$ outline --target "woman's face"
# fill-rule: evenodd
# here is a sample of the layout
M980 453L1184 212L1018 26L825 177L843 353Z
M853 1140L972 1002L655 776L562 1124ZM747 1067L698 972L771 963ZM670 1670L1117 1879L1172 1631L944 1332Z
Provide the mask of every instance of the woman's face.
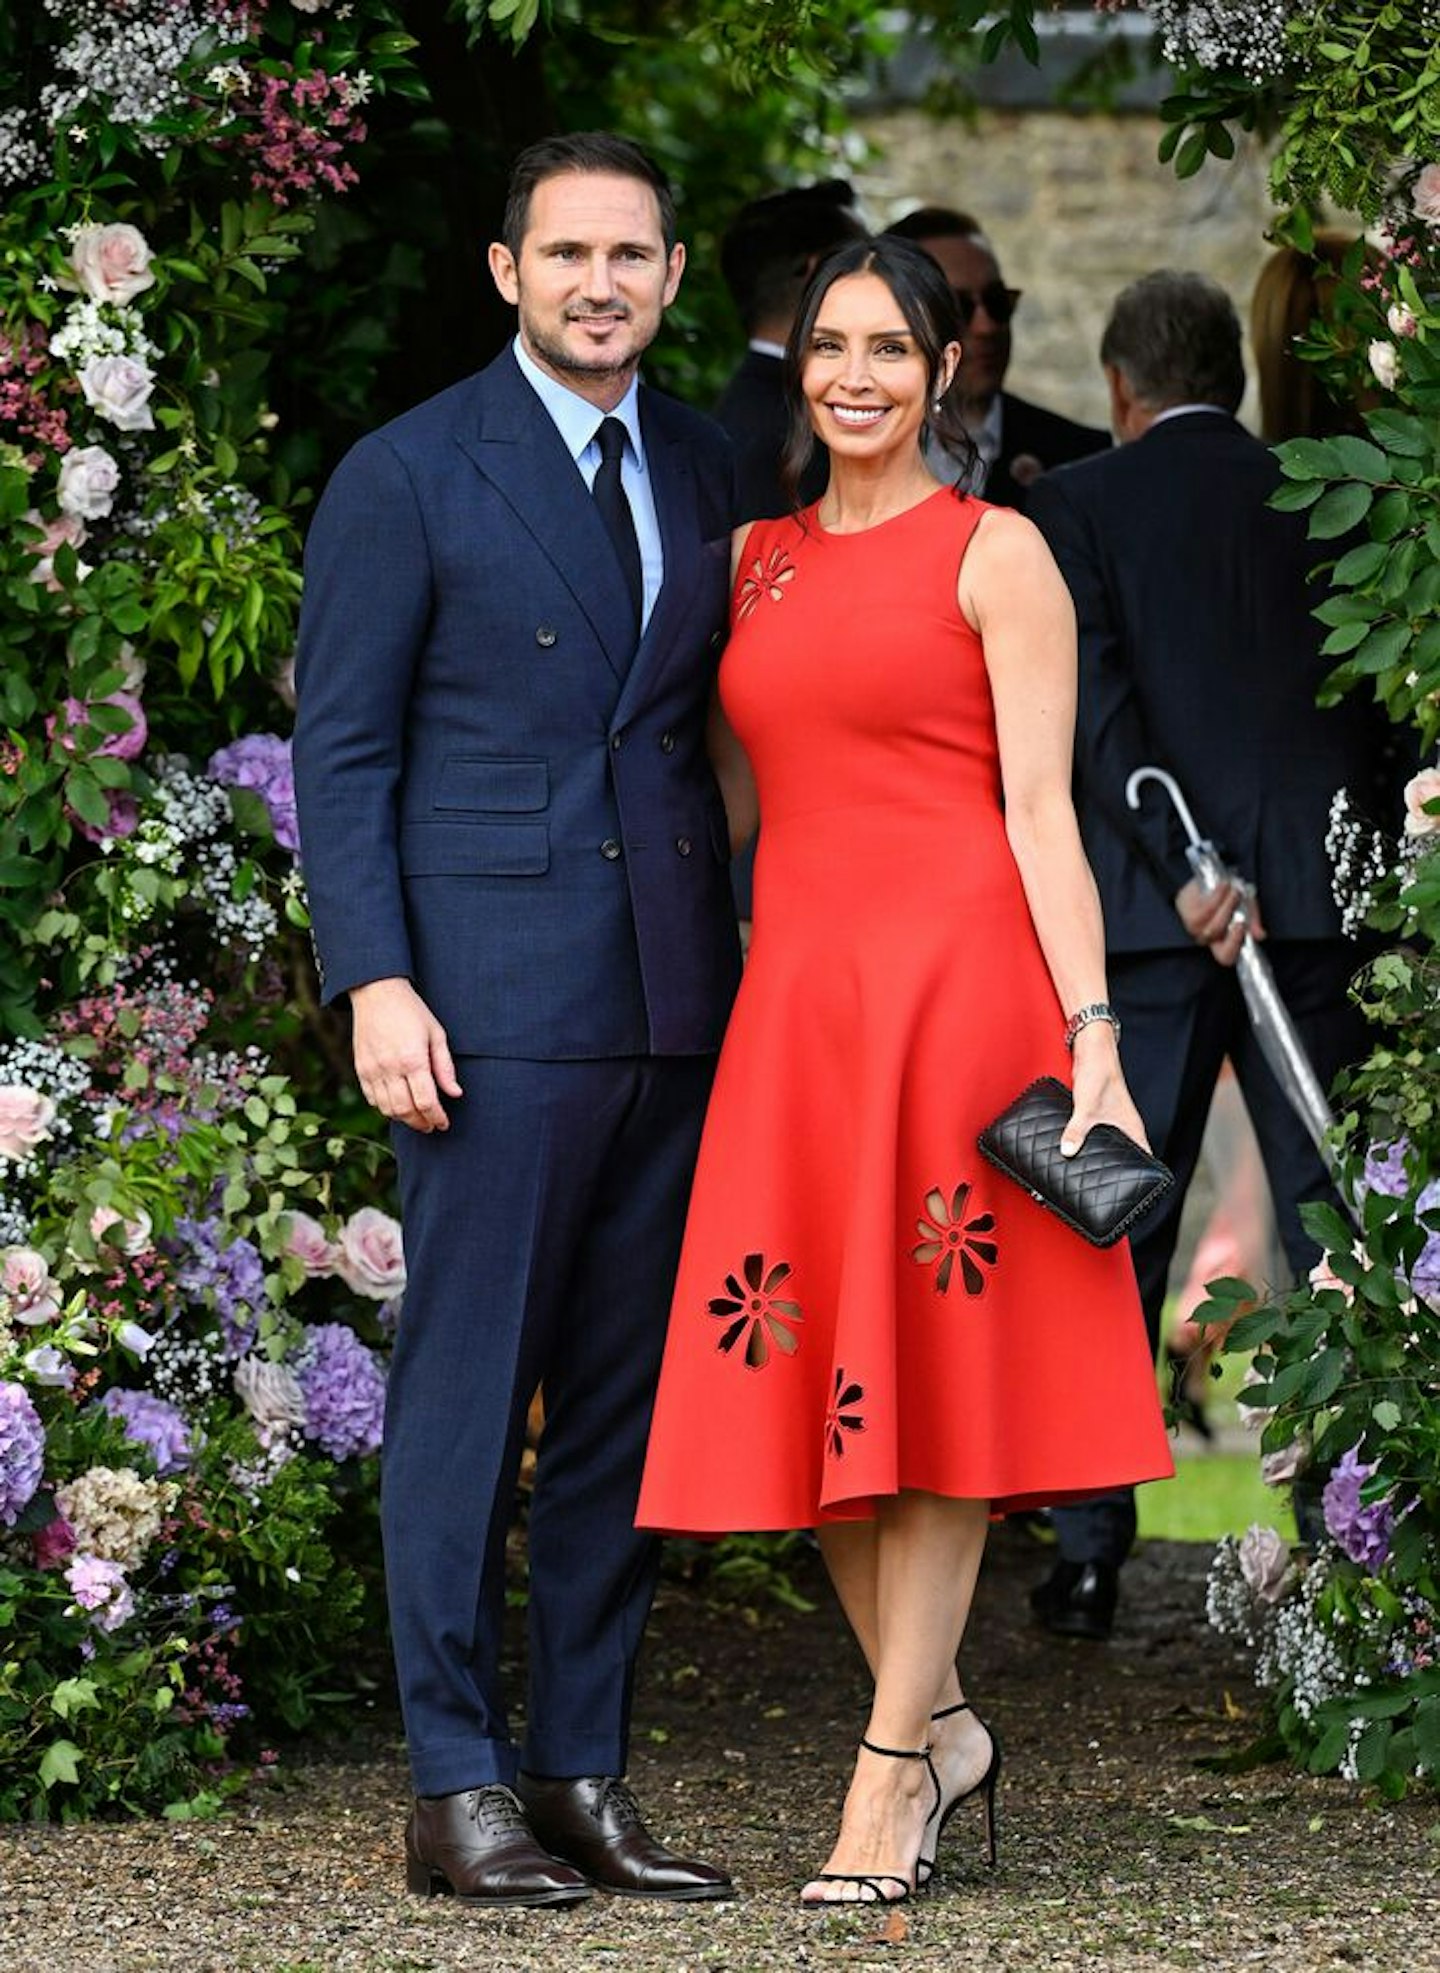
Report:
M888 284L876 273L864 272L838 277L822 298L807 348L802 354L801 383L814 429L833 454L849 459L878 461L904 455L919 444L931 388L925 356ZM947 384L959 359L960 345L952 342L945 350L939 385Z

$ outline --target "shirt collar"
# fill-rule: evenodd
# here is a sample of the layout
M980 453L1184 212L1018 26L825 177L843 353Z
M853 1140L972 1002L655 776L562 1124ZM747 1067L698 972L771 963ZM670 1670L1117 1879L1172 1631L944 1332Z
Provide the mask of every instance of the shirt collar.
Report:
M1213 403L1201 402L1193 402L1171 406L1161 411L1152 419L1150 428L1169 420L1203 411L1227 419L1232 415L1222 407Z
M528 354L517 335L513 347L518 365L548 411L572 457L577 461L594 439L602 418L607 415L617 418L624 424L636 463L643 471L644 461L639 409L639 377L633 377L622 401L608 414L540 368Z
M987 466L993 464L1000 454L1002 438L1002 400L998 391L989 403L984 417L977 426L966 427L980 457Z

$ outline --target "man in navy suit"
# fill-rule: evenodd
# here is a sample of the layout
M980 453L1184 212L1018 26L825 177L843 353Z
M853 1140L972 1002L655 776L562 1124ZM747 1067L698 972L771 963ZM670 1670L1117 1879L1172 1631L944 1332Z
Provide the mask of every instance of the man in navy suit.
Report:
M684 270L669 188L646 154L622 139L595 133L542 141L518 159L491 274L520 315L517 340L487 368L360 442L336 471L311 528L299 656L295 781L324 998L349 996L360 1087L393 1126L409 1272L387 1403L381 1506L393 1637L416 1799L406 1832L407 1883L489 1905L566 1905L600 1888L686 1900L729 1894L722 1871L673 1854L648 1833L624 1780L634 1664L656 1577L656 1545L632 1523L675 1262L712 1064L739 972L724 814L705 753L705 721L726 605L734 485L727 440L711 422L638 384L638 367ZM528 1689L522 1745L515 1747L499 1678L506 1544L528 1407L542 1385L545 1411L529 1518Z
M1011 322L1021 293L1004 283L996 253L974 217L947 207L927 206L912 212L885 230L919 244L939 263L953 292L961 320L963 345L957 380L965 422L979 457L966 478L967 488L993 504L1026 509L1030 485L1051 468L1108 449L1109 433L1074 422L1002 389L1012 350Z
M1065 467L1034 485L1027 510L1053 549L1077 608L1080 668L1075 765L1077 812L1104 909L1110 999L1120 1018L1122 1064L1153 1146L1175 1173L1176 1185L1131 1240L1153 1348L1181 1215L1221 1061L1231 1059L1262 1150L1288 1260L1303 1275L1319 1253L1299 1222L1300 1203L1334 1196L1321 1158L1259 1051L1233 968L1240 946L1234 886L1204 894L1186 862L1184 837L1170 801L1152 784L1135 812L1125 802L1132 770L1152 764L1172 772L1204 833L1255 891L1252 913L1278 984L1323 1084L1364 1051L1364 1025L1346 995L1363 953L1342 932L1325 845L1330 804L1342 785L1377 820L1393 808L1402 776L1390 725L1372 708L1317 709L1316 693L1328 667L1313 610L1324 594L1308 578L1318 556L1303 517L1267 506L1281 478L1275 457L1234 419L1244 388L1240 325L1227 295L1202 275L1159 272L1134 283L1117 298L1101 346L1118 449ZM1136 1532L1131 1491L1053 1513L1061 1560L1031 1600L1043 1624L1061 1634L1102 1639L1111 1631L1120 1569Z

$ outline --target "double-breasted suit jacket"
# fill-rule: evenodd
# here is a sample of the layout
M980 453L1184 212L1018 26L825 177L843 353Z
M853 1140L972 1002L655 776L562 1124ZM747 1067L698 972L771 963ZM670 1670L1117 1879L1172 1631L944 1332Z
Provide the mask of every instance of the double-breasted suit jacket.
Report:
M412 978L459 1053L552 1058L711 1051L717 1046L738 970L725 873L729 850L723 809L703 755L706 708L729 586L730 474L722 436L673 400L642 390L642 424L666 563L663 586L637 651L625 584L595 505L548 415L508 350L489 367L360 442L333 475L311 531L299 662L296 761L307 883L326 1000L375 977Z

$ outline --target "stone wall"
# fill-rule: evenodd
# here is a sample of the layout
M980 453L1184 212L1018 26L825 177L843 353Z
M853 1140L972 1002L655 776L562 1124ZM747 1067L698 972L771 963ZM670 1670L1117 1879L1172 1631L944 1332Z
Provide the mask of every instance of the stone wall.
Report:
M1182 182L1155 157L1162 126L1152 114L1081 114L1045 109L982 108L973 120L938 119L915 107L866 112L855 126L877 155L851 172L869 222L880 227L921 203L952 204L981 218L996 247L1007 281L1025 291L1016 316L1010 388L1086 423L1108 424L1106 396L1096 350L1112 298L1129 280L1160 266L1182 267L1208 273L1225 285L1245 321L1256 274L1270 250L1264 236L1273 216L1261 148L1243 139L1233 161L1208 160L1197 176ZM1254 427L1253 386L1240 415Z

